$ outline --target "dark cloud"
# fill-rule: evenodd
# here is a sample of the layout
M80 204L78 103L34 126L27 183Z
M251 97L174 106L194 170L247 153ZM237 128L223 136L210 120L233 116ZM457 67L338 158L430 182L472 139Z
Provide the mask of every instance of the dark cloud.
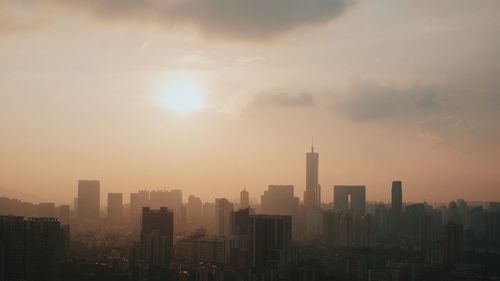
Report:
M195 26L200 32L230 37L237 37L249 39L257 39L268 38L288 31L304 25L314 24L327 22L340 15L351 4L352 0L230 0L71 0L46 0L88 11L102 19L116 19L157 22L169 25L186 24Z
M281 93L275 94L263 93L256 96L253 103L254 107L311 107L315 105L314 99L313 95L308 93L292 94Z
M381 119L417 111L428 111L438 106L439 102L436 94L433 89L418 87L404 88L390 87L382 86L378 84L364 81L356 81L351 86L347 96L336 105L336 109L352 120L361 122L366 121Z

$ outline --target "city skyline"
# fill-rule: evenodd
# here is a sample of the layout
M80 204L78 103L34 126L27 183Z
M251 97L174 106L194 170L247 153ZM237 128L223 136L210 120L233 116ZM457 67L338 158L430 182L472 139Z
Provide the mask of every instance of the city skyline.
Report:
M100 179L103 192L132 192L141 188L178 188L207 200L229 194L234 198L244 185L251 194L259 194L270 184L293 184L301 198L305 187L303 153L308 151L311 136L320 155L319 172L323 202L331 201L330 188L337 184L362 184L367 186L367 199L387 200L391 194L386 188L393 179L401 179L406 185L405 196L410 201L447 201L458 198L473 200L499 200L500 118L500 38L498 34L499 2L495 0L473 1L399 1L395 0L365 1L345 0L275 1L187 1L167 0L127 1L100 0L90 1L31 1L3 0L0 17L0 196L31 195L38 201L68 202L73 196L74 182L81 178Z

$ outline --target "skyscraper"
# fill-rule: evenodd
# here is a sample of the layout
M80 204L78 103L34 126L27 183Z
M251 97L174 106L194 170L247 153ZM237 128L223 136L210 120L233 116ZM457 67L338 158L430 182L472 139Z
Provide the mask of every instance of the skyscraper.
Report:
M219 235L226 236L230 236L232 231L231 224L231 220L233 209L233 204L228 201L227 199L223 198L217 198L215 201L215 220L217 232Z
M107 217L110 223L118 223L122 222L123 218L123 194L121 193L108 193L107 213Z
M143 207L151 207L150 202L150 192L146 190L141 190L136 193L130 193L130 215L129 213L130 218L130 222L132 226L137 227L140 220L140 218L141 212Z
M169 266L170 260L173 253L173 225L174 221L173 214L168 208L162 207L158 210L152 210L148 207L144 207L142 210L141 246L141 253L142 257L149 265L149 269L161 268L165 268Z
M391 210L392 224L392 228L393 232L397 232L400 230L402 211L402 182L400 181L393 181L392 183L391 198L391 204L392 206Z
M292 216L266 215L250 215L248 221L249 265L253 268L259 270L278 270L282 268L290 262L292 257L292 247L291 243L292 237Z
M306 153L306 189L304 193L304 205L307 207L316 207L320 206L321 198L321 192L320 187L318 181L318 166L319 154L313 151L315 147L311 146L311 152Z
M245 209L249 207L249 194L246 190L246 188L240 192L240 209Z
M59 214L58 218L61 225L65 225L69 223L70 217L70 209L69 205L61 205L59 208Z
M190 195L188 198L187 209L187 213L188 221L191 227L196 227L200 226L202 219L202 208L203 204L201 199L200 198L193 195Z
M463 258L464 236L464 232L463 225L452 222L448 222L444 227L443 236L444 234L444 240L443 238L444 245L445 263L453 263L459 261Z
M62 248L61 231L59 222L54 218L29 218L10 216L0 216L0 280L16 280L39 281L47 281L58 280L58 266L61 258Z
M80 220L84 220L89 219L94 220L98 220L100 216L100 182L97 180L78 180L78 209L77 213Z

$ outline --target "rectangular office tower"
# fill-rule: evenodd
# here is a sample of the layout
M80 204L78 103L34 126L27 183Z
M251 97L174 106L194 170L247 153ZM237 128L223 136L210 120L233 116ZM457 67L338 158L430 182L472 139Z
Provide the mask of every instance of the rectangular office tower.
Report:
M321 202L321 192L318 179L318 170L319 154L314 151L314 147L311 147L311 152L306 153L306 189L304 193L304 205L307 207L316 207L320 206Z
M391 218L392 228L393 232L397 232L400 230L402 211L402 182L400 181L393 181L392 183L391 198L391 214L392 220Z
M97 180L78 180L78 209L77 213L80 220L99 220L100 216L100 182Z
M150 269L166 268L169 266L173 251L173 238L174 214L166 206L156 210L153 210L148 207L143 207L142 212L141 243L141 253L142 259L148 263Z
M268 215L250 215L248 219L249 266L258 271L274 271L282 269L291 261L292 257L292 216Z
M123 218L123 194L121 193L108 193L107 214L108 221L111 223L117 224L122 222Z
M227 236L228 238L231 234L231 215L233 211L233 204L228 201L227 199L223 198L216 198L215 201L215 221L217 229L217 233L222 236Z

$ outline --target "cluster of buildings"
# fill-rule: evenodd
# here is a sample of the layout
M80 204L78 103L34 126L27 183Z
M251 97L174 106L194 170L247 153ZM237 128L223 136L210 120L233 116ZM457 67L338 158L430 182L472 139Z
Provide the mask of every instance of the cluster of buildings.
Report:
M239 202L217 197L213 202L205 202L191 194L185 203L181 190L141 190L130 194L129 203L125 205L123 193L108 193L106 208L101 208L101 182L94 180L78 180L78 196L74 201L74 209L67 205L56 206L52 203L40 203L37 207L37 218L6 216L0 218L0 280L38 280L57 280L58 268L67 251L70 228L72 240L88 254L88 249L105 249L110 251L105 258L99 250L99 258L89 263L89 257L81 258L94 268L105 268L108 275L103 280L111 280L111 276L125 276L129 280L297 280L306 281L339 279L396 281L401 280L426 280L433 275L456 274L470 277L489 271L479 263L465 263L465 253L475 253L477 258L485 253L500 254L500 204L492 202L489 206L469 205L461 199L446 206L432 206L426 203L405 204L403 200L403 186L401 181L392 182L390 204L367 202L365 185L333 185L333 203L322 204L318 172L319 154L312 149L306 155L306 184L302 202L295 194L294 185L269 185L260 197L260 204L251 204L249 192L245 189L241 191ZM78 264L78 257L72 256L78 268L84 268L84 264ZM118 271L109 271L110 266Z

